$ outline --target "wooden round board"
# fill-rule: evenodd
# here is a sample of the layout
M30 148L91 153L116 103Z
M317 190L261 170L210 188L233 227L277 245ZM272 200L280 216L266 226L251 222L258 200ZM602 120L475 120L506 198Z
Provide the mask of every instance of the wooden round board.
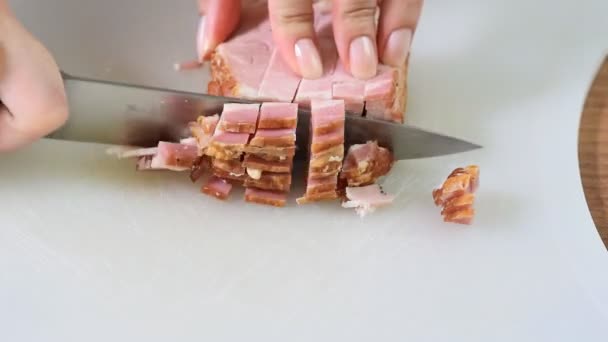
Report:
M608 56L603 62L589 90L584 106L580 122L578 147L579 165L586 200L597 229L604 243L608 248Z

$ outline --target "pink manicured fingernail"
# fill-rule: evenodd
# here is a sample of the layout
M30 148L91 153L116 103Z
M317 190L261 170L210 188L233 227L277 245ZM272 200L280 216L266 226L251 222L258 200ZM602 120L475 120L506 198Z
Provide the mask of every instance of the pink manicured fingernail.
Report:
M412 37L412 30L405 28L393 31L390 35L387 41L382 59L384 64L390 65L395 67L399 67L403 65L409 53Z
M321 77L323 73L322 61L319 52L311 38L302 38L295 43L294 50L298 65L303 78L314 79Z
M378 60L376 46L368 36L361 36L351 41L349 52L351 74L358 79L368 79L376 75Z
M203 62L205 57L208 53L208 41L205 36L205 15L200 18L197 35L197 50L198 58L200 62Z

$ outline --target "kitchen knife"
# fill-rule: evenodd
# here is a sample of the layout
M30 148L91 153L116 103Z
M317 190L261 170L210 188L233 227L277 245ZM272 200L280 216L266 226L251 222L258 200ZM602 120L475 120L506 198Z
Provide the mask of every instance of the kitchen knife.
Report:
M63 127L51 134L48 138L74 141L147 147L154 146L160 141L176 141L189 135L187 124L201 115L220 114L225 103L255 103L256 101L223 97L120 83L79 78L62 73L65 85L70 111L70 118ZM370 119L347 114L345 126L345 142L347 146L376 139L380 145L390 148L397 160L412 159L445 155L473 150L481 146L455 138L430 132L411 126ZM308 141L310 112L306 110L300 110L298 115L297 143L299 148L305 150Z

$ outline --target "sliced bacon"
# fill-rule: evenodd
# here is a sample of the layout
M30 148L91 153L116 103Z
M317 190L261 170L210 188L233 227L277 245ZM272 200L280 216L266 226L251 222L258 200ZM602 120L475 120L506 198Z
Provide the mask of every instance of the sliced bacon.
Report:
M313 155L344 144L344 132L343 128L340 130L336 130L325 134L313 136L311 145L310 149Z
M208 156L221 159L234 159L238 158L242 155L249 140L249 134L245 133L232 133L223 131L218 127L208 146L206 153Z
M342 206L345 208L355 208L356 212L362 217L373 212L380 207L389 205L393 202L395 197L391 195L384 194L379 185L375 184L361 187L346 187L346 195L347 201L343 202Z
M249 146L258 147L274 146L277 147L290 147L295 145L296 136L295 129L291 128L286 129L258 129L256 132L254 137L250 140Z
M247 177L244 183L245 187L251 187L260 189L265 190L284 191L289 191L291 185L292 177L290 173L262 173L258 180L251 177Z
M157 154L152 157L150 164L150 168L155 169L163 169L175 171L183 171L191 169L198 157L198 152L195 146L160 141L158 145L158 149Z
M242 163L239 159L230 160L226 160L215 158L212 162L212 166L215 170L219 170L227 172L234 176L239 177L245 175L245 168Z
M344 100L316 100L311 102L311 114L313 111L316 115L311 115L311 124L313 137L319 135L319 136L329 134L338 131L343 133L345 120L345 109Z
M283 161L270 161L255 155L249 154L244 157L243 166L248 169L252 169L269 172L282 173L292 172L291 171L293 164L293 158L286 159Z
M261 105L260 115L257 129L279 129L290 128L295 129L297 126L297 115L298 105L294 103L278 103L266 102Z
M206 194L217 198L221 200L226 200L228 197L232 189L232 184L223 179L213 176L209 178L209 179L205 185L201 188L201 192Z
M279 207L283 207L286 205L287 197L286 193L282 192L263 190L252 188L247 188L245 191L245 201L255 203L274 206Z
M256 126L259 114L260 104L251 104L229 103L224 105L222 115L220 121L220 126L224 132L241 133L246 133L253 134L256 130Z

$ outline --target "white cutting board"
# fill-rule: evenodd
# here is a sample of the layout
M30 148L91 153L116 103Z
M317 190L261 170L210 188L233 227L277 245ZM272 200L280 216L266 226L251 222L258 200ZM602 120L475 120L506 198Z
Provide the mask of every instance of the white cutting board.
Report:
M410 78L409 123L483 144L484 150L447 157L398 163L385 187L400 196L394 206L362 220L336 203L279 209L243 204L238 193L226 204L201 195L183 173L136 173L132 164L105 156L105 146L44 141L13 154L0 156L0 341L565 341L606 341L608 317L608 256L596 232L585 203L577 166L577 127L585 93L608 47L608 2L500 0L488 1L427 1L413 49ZM173 73L172 62L193 57L193 38L197 22L194 1L133 0L119 7L120 1L75 0L37 1L11 1L25 24L49 45L66 71L78 75L199 91L206 88L203 73ZM482 167L476 221L471 227L443 224L430 192L453 168L473 163Z

